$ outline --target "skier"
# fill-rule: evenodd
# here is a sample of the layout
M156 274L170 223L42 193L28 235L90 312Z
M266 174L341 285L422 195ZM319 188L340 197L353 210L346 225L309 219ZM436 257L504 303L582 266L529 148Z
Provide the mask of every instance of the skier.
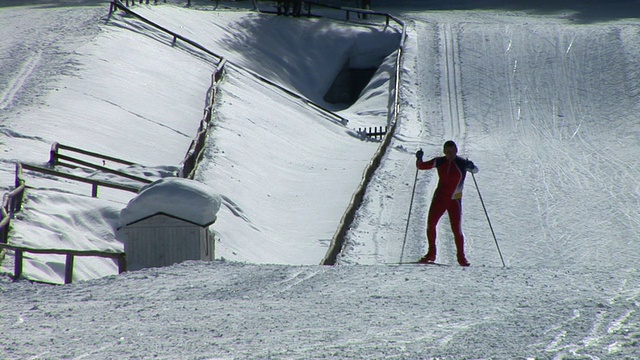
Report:
M429 247L427 254L418 262L423 263L434 262L436 258L436 227L444 212L448 212L457 252L457 260L460 266L469 266L470 264L464 254L464 237L461 226L462 218L462 207L461 200L466 171L476 173L480 170L470 161L457 156L457 146L454 141L449 140L444 143L443 148L444 156L434 158L425 162L422 158L424 153L421 149L416 152L416 165L418 169L425 170L436 168L439 176L439 181L432 200L427 219L427 238Z

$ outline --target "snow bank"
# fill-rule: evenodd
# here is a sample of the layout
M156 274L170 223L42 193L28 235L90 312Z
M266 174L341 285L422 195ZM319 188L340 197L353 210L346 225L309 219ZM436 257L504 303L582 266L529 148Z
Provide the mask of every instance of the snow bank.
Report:
M207 226L215 222L221 202L220 196L212 191L210 187L193 180L181 178L163 178L143 187L137 197L133 198L121 212L120 217L120 227L124 226L161 212L203 226Z

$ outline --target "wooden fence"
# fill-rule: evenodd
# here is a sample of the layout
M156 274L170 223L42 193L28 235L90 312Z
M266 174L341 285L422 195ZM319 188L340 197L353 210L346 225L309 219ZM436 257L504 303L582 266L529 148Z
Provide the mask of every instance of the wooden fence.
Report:
M117 8L123 11L128 15L134 17L147 24L173 37L172 44L175 45L178 39L179 40L207 54L219 59L219 63L223 61L223 57L213 52L201 45L189 39L166 28L157 24L134 12L127 7L129 3L127 0L127 5L123 4L120 0L115 0L110 3L110 7L108 17L109 19L111 15ZM132 5L136 2L132 1Z
M212 76L212 78L208 103L204 111L204 116L200 123L196 136L192 142L182 162L181 177L193 179L198 164L202 156L206 141L206 136L212 121L212 113L217 91L218 84L222 78L226 61L225 59L218 64L218 68Z
M16 166L15 185L15 189L4 195L0 212L1 219L0 222L0 243L4 244L8 243L8 237L10 225L10 222L16 212L20 211L22 207L22 204L26 187L25 182L22 176L22 173L18 171L19 167L17 164Z
M137 3L136 2L135 0L125 0L126 7L131 6L128 4L132 4L130 5L133 6ZM138 4L144 4L148 5L150 4L150 0L138 0ZM153 4L157 6L158 0L153 0ZM163 0L164 3L166 3L166 0Z
M308 7L307 16L318 16L312 14L312 7L320 7L343 12L345 16L342 20L352 21L357 20L367 20L381 16L385 18L385 25L390 27L392 22L401 28L402 32L400 43L396 52L394 92L390 95L392 107L388 121L389 126L383 131L368 131L377 136L382 136L382 141L376 152L364 170L361 181L353 195L333 237L327 253L320 263L324 265L334 265L345 244L345 237L354 220L357 211L363 202L366 189L389 146L397 124L397 120L400 107L399 102L399 88L401 72L400 70L406 33L406 25L402 20L390 14L355 8L329 5L313 1L305 1ZM356 19L353 19L352 14L357 14ZM344 118L344 125L348 120Z
M380 126L378 127L358 128L358 133L363 135L369 138L379 139L383 139L387 133L389 127L385 126Z
M55 166L77 167L78 165L113 174L145 184L150 183L149 179L138 177L84 160L60 153L61 150L78 153L88 157L132 166L135 163L113 157L65 145L54 143L50 152L49 167L23 163L16 163L15 184L15 189L4 195L0 215L0 249L3 251L7 249L14 251L14 280L19 279L23 271L24 253L66 255L65 270L65 284L72 283L74 260L76 256L90 256L117 259L119 274L126 270L126 257L124 252L117 252L93 250L55 249L42 249L8 244L8 238L12 217L21 210L25 191L27 186L24 177L24 170L32 171L56 177L63 178L92 185L91 197L97 197L99 186L137 193L140 186L120 184L101 180L91 179L55 170Z
M148 184L153 182L149 179L126 173L122 171L109 168L105 166L106 161L129 166L137 164L129 161L65 145L56 142L52 144L50 152L50 158L48 163L51 169L44 168L39 166L22 164L25 169L32 170L55 175L61 177L94 184L93 189L92 196L97 198L97 190L98 186L112 187L117 189L137 192L139 187L116 184L111 182L88 179L52 170L57 166L62 166L70 168L76 168L80 166L98 171L115 175L144 184ZM103 165L99 165L95 163L72 156L59 153L63 150L73 153L81 154L86 157L101 160Z
M124 252L95 251L91 250L86 251L80 250L58 249L41 249L5 244L0 244L0 248L13 250L15 254L14 259L14 270L13 279L18 280L22 274L23 270L24 253L49 254L66 255L65 268L65 276L64 283L67 284L72 283L73 276L74 260L76 256L112 258L117 260L119 273L126 271L126 256Z
M106 186L124 190L137 192L137 190L120 185L87 179L64 173L60 173L53 170L32 165L18 163L16 166L16 188L4 196L2 207L0 211L2 218L0 222L0 249L4 250L7 249L14 251L14 272L13 279L17 280L22 274L23 267L24 253L55 254L66 255L65 272L65 284L72 283L74 260L74 256L91 256L111 258L117 259L118 263L119 273L126 271L126 260L124 252L91 251L87 251L63 249L40 249L8 244L8 235L10 230L11 220L17 212L21 211L26 185L23 176L23 169L27 169L42 172L46 174L58 176L73 180L92 183L94 187L93 194L97 197L97 186Z
M216 66L216 70L212 77L208 103L204 110L204 115L200 122L196 135L192 141L186 154L182 161L182 167L180 176L184 178L193 178L198 164L202 156L206 141L206 136L211 124L211 118L218 85L222 78L227 60L223 57L213 52L201 45L189 39L151 21L129 9L129 0L126 1L126 6L119 0L115 0L111 3L108 16L110 17L114 10L119 9L147 24L171 36L173 46L179 40L189 45L214 57L218 60ZM135 5L135 1L131 1L131 5Z
M390 144L397 125L397 121L400 108L399 98L401 74L401 64L406 33L406 27L403 21L391 15L386 14L388 25L390 20L401 26L402 32L400 43L396 52L394 92L391 95L392 110L388 121L390 125L379 147L365 169L360 183L353 195L333 237L327 253L320 263L324 265L334 265L339 255L345 246L347 232L351 228L356 215L357 211L363 202L366 189L379 165Z

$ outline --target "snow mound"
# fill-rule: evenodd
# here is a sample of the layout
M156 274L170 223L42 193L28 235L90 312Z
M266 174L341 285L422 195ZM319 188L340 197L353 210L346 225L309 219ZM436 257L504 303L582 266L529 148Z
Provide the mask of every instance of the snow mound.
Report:
M221 202L220 196L212 191L210 187L197 181L181 178L162 178L142 188L137 196L130 201L120 214L120 228L159 213L163 213L203 226L207 226L215 222Z

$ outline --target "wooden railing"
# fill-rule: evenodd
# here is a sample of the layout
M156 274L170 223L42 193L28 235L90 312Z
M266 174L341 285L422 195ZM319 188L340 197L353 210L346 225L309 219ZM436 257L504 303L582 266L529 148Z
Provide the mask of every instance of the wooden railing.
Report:
M65 276L64 283L67 284L72 283L73 276L74 260L76 256L111 258L116 259L118 266L118 274L127 270L126 257L124 252L95 251L91 250L87 251L80 250L58 249L41 249L5 244L0 244L0 248L13 250L15 254L14 259L14 270L13 279L18 280L22 274L23 270L24 253L47 254L66 255L65 268Z
M129 174L122 171L109 168L104 165L106 161L108 161L128 166L137 165L133 162L129 161L89 151L78 148L65 145L56 142L52 144L50 152L49 166L53 169L56 166L63 166L71 168L75 168L79 165L84 167L119 176L120 177L146 184L153 182L146 178L141 177ZM86 157L98 159L102 161L103 165L99 165L94 163L71 156L59 153L63 150L70 152L85 155Z
M374 173L378 168L395 132L399 110L399 89L401 70L401 63L406 33L406 26L404 22L395 16L388 14L365 9L328 5L320 2L312 1L304 1L307 6L307 16L321 17L312 13L313 7L321 7L327 9L332 9L344 13L344 18L338 19L347 21L362 20L369 21L375 17L385 17L385 26L391 26L392 22L400 27L402 31L400 43L396 53L395 76L394 92L390 95L391 99L392 107L389 114L388 125L385 129L382 141L376 152L364 170L361 182L354 193L333 237L327 253L321 262L324 265L334 265L345 244L345 237L354 220L356 213L363 201L366 189ZM352 18L351 14L358 14L357 19Z
M363 172L362 180L354 193L333 237L331 243L327 252L321 263L325 265L334 265L338 257L345 245L347 232L351 228L356 215L357 211L363 202L366 189L379 165L390 144L397 125L397 121L400 108L399 95L400 91L401 69L401 64L406 34L406 27L403 21L391 15L387 15L387 21L392 20L402 27L402 33L400 42L396 54L394 91L392 95L392 108L388 119L389 127L379 147Z
M117 8L123 11L128 15L134 17L143 22L155 28L172 36L173 37L172 44L175 45L178 39L179 40L201 51L218 59L219 59L218 63L223 62L223 57L213 52L201 45L189 39L166 28L157 24L134 12L128 8L128 0L127 5L123 4L120 0L115 0L111 2L108 17L109 19L111 15ZM134 4L133 0L131 4Z
M71 283L73 275L74 256L92 256L112 258L117 259L118 265L119 273L126 271L126 261L125 254L121 252L91 251L48 249L39 249L13 245L8 244L8 236L12 219L15 213L21 211L26 186L22 172L22 164L16 164L16 185L15 189L4 195L0 212L1 217L0 224L0 248L3 252L5 249L14 250L14 273L13 277L15 281L22 275L24 252L44 254L57 254L66 255L65 272L65 283Z
M384 137L387 133L388 131L388 127L386 126L377 126L373 127L363 128L358 128L357 132L368 138L379 139L384 139Z
M8 237L10 226L10 222L16 212L21 211L26 185L21 172L17 171L20 166L16 165L15 185L15 189L4 195L0 212L1 217L0 222L0 243L4 244L8 243Z
M115 0L111 2L108 18L117 8L123 11L127 14L173 37L172 45L175 45L177 40L182 41L187 44L214 57L218 60L216 64L216 70L212 77L210 91L208 98L208 103L204 110L204 115L200 122L196 135L192 141L186 154L182 161L182 167L180 176L186 178L193 178L198 164L202 156L206 141L207 132L211 124L211 117L216 96L218 84L222 78L227 60L223 57L213 52L201 45L158 24L151 21L129 9L129 1L126 2L126 6L119 0ZM132 0L131 5L136 4Z
M51 169L46 168L33 165L17 163L16 166L16 174L15 176L16 188L10 192L4 195L0 213L2 217L0 221L0 248L3 252L5 249L14 250L14 271L13 280L19 279L23 271L23 267L24 253L53 254L66 255L65 270L65 284L71 283L73 276L74 258L77 256L89 256L111 258L116 259L118 263L119 274L126 271L126 260L124 252L94 251L89 251L62 249L41 249L8 244L8 236L11 224L11 220L15 214L21 210L26 187L26 183L23 176L23 169L27 169L78 181L92 183L94 187L93 194L97 197L97 186L105 186L124 190L137 192L137 189L130 188L126 186L122 185L87 179L69 174L57 172Z
M26 188L26 183L24 179L24 170L32 171L80 182L92 184L92 196L97 197L100 186L137 193L141 185L139 186L120 184L101 180L91 179L55 170L53 166L49 167L22 163L16 163L15 189L4 195L0 212L0 249L3 253L7 249L14 251L14 281L22 275L23 269L24 253L49 254L66 255L65 270L65 283L72 283L74 260L76 256L90 256L117 259L119 274L126 270L126 260L124 252L90 250L56 249L46 249L21 246L7 243L12 219L16 213L21 210ZM62 149L82 154L86 156L128 165L133 165L134 163L120 159L68 146L54 143L50 153L50 165L57 165L71 167L75 167L75 164L114 174L131 180L135 180L143 184L150 183L151 180L135 176L94 164L90 162L58 153Z
M127 5L128 7L131 2L131 6L132 6L136 4L136 1L134 0L125 0L126 7ZM138 0L137 3L140 4L150 5L150 0ZM155 5L159 2L157 0L153 0L153 4ZM166 3L166 0L163 0L164 3Z
M196 136L192 142L182 162L181 177L193 179L198 164L202 156L206 141L206 135L212 121L212 113L217 91L218 84L222 78L226 61L224 60L218 64L218 69L212 76L212 78L208 103L204 111L204 116L200 123Z
M83 183L91 184L92 188L91 197L98 197L98 190L100 186L120 190L137 193L142 185L138 186L120 184L102 180L95 179L91 179L76 175L58 171L53 169L36 165L24 163L18 163L19 171L28 170L71 180Z
M345 13L345 20L349 21L353 21L352 14L356 14L357 18L356 19L368 20L374 17L381 17L385 18L386 25L390 25L391 20L395 22L402 27L404 26L403 22L388 13L384 13L371 10L354 7L348 7L331 5L327 4L317 1L303 1L307 6L307 16L317 16L312 13L312 7L319 7L327 9L331 9L339 11Z

